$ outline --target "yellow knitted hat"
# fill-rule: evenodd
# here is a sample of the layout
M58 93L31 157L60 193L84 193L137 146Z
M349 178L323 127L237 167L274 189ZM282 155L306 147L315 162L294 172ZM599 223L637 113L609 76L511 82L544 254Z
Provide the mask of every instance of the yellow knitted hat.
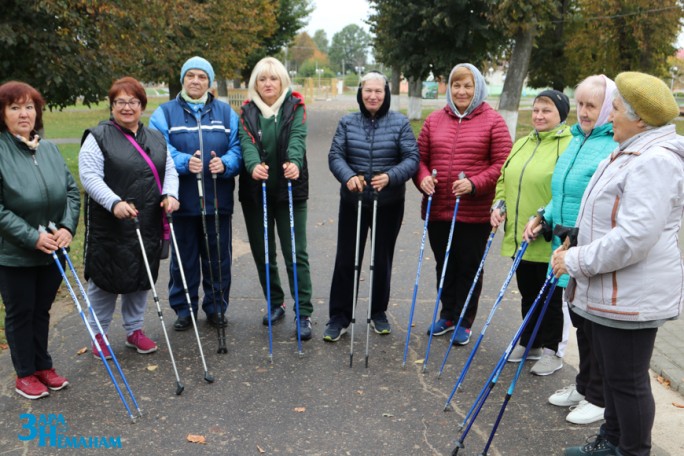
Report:
M622 72L614 79L620 95L631 105L638 116L649 125L657 127L663 126L679 115L679 107L667 85L657 77L639 72Z

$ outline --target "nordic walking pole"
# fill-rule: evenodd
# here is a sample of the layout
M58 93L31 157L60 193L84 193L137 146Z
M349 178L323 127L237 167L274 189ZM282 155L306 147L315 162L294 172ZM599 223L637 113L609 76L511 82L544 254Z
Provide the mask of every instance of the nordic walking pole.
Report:
M224 321L225 317L223 288L222 273L221 247L220 236L219 210L218 201L217 178L217 173L212 173L212 177L214 197L214 220L216 235L217 257L218 276L219 286L219 308L217 312L219 316L218 335L218 345L217 353L222 354L227 354L225 327ZM212 159L216 156L215 152L211 152ZM212 280L212 290L214 286L214 284Z
M262 180L261 186L262 188L262 199L263 205L262 209L263 215L264 241L265 263L265 273L266 283L268 326L269 350L269 359L270 363L273 363L273 340L272 329L271 306L270 275L269 243L268 234L268 224L267 201L267 193L266 180ZM267 165L262 161L263 166Z
M491 231L482 258L463 306L458 320L456 324L448 347L445 354L438 374L438 378L441 376L449 355L452 347L453 347L457 332L461 325L474 291L483 269L489 251L494 238L497 231L498 227L494 227ZM505 202L500 209L502 214L505 214Z
M553 272L549 272L547 279L547 283L551 279L547 296L543 305L519 366L507 392L496 420L482 453L483 456L486 456L493 440L506 408L514 392L518 380L522 371L523 365L528 356L530 350L537 335L543 319L548 307L558 282L558 277L553 277ZM572 245L576 245L577 230L571 230L564 239L562 246L562 250L566 250Z
M137 411L139 416L142 416L142 412L128 383L122 369L97 316L93 309L88 296L75 268L72 263L70 257L66 248L62 248L61 251L67 263L86 305L88 311L95 322L99 332L101 335L107 349L108 349L114 363L131 399ZM48 230L54 234L58 229L55 223L51 221L48 224Z
M203 175L203 170L200 170L196 175L196 180L198 188L198 192L200 207L201 220L203 231L203 235L205 243L205 247L207 258L207 262L209 266L209 273L212 292L212 299L214 304L214 308L216 311L218 305L215 288L215 284L211 256L206 217L206 204L204 192ZM223 323L223 319L220 319L217 326L217 334L219 346L217 353L221 353L221 334L220 327ZM194 156L201 159L201 154L198 150Z
M550 283L545 301L531 335L515 375L507 391L506 395L496 419L483 451L481 454L486 456L493 439L496 431L503 417L506 407L512 396L530 350L536 337L549 304L558 282L558 278L554 277L550 274L552 278Z
M465 416L460 428L463 429L476 411L476 415L484 404L484 402L493 388L495 387L502 372L511 353L517 344L524 330L529 323L551 280L551 275L546 280L514 336L497 363L495 367L482 388L475 401Z
M355 322L356 308L358 300L358 285L360 270L360 232L362 212L362 205L363 193L365 186L364 175L358 175L361 185L361 191L358 192L357 217L355 251L354 273L353 296L353 300L350 337L350 362L349 367L351 368L353 364L354 331L355 327Z
M293 278L295 302L296 320L296 325L298 348L298 353L300 357L303 356L302 342L301 337L299 300L298 291L297 258L296 254L295 241L294 216L292 185L291 178L287 180L288 189L289 221L290 224L291 246Z
M460 195L456 199L448 238L445 256L441 274L440 281L430 326L430 332L425 356L422 367L422 373L426 372L433 336L433 329L436 319L444 283L451 247L456 220L457 215L460 202ZM463 180L466 176L462 171L458 177Z
M371 237L370 267L369 278L369 296L367 314L367 318L365 356L365 368L368 368L370 331L374 283L374 260L376 237L377 211L378 199L378 191L373 188L373 205L372 214Z
M502 301L507 288L511 280L521 261L528 246L528 242L523 240L516 254L512 265L507 276L504 281L497 297L491 309L486 321L476 342L445 404L444 410L447 410L454 395L461 386L473 360L491 322L496 311L499 307ZM543 215L543 209L540 209L534 219L534 228L540 225Z
M196 338L204 370L204 379L209 383L213 383L214 379L212 375L209 374L198 330L196 321L192 307L191 300L188 290L186 280L175 233L173 222L173 217L171 212L167 212L167 219L169 224L171 237L173 243L173 247L177 260L188 307Z
M410 338L411 330L416 302L422 263L423 259L426 235L433 196L434 193L429 195L427 201L424 225L421 240L417 270L409 316L407 331L402 363L402 368L405 368ZM437 175L437 170L433 168L431 178L435 179Z
M172 349L166 328L164 323L162 311L154 282L154 279L149 264L140 228L140 222L138 216L134 215L133 220L141 251L154 301L156 305L159 318L169 352L169 353L176 379L176 395L182 394L184 387L179 376ZM131 201L127 201L129 205L135 207Z
M136 420L132 413L130 408L122 392L106 359L91 327L88 322L84 312L72 287L60 262L56 252L52 252L52 256L59 270L63 280L66 285L70 295L73 300L90 336L91 340L96 348L115 388L132 422L135 423ZM129 392L140 417L142 413L131 393L129 388ZM46 228L42 225L38 227L39 232L46 233ZM121 376L127 387L129 387L122 372L120 371ZM115 360L114 354L110 347L110 353ZM120 368L117 361L116 365ZM104 336L104 332L100 333Z

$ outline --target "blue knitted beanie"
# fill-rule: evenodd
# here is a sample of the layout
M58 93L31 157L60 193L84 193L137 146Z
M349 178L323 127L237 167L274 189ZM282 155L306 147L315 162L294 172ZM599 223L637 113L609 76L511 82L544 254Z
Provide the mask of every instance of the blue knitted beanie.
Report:
M215 74L212 66L209 61L203 58L198 56L194 56L187 60L183 65L181 70L181 74L180 81L182 85L186 72L192 69L196 69L204 71L207 75L209 79L209 87L212 86Z

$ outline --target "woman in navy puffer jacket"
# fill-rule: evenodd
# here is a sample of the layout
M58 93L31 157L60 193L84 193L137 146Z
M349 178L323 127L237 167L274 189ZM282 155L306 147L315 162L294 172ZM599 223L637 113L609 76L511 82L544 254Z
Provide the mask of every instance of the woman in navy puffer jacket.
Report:
M425 209L428 196L433 195L428 231L429 238L436 262L437 283L440 281L456 198L461 197L441 299L442 308L439 320L427 332L439 336L454 330L483 255L490 230L489 212L499 174L512 146L511 138L503 118L484 101L487 93L485 80L476 67L466 63L457 65L450 72L447 89L447 106L428 115L419 136L420 164L413 183L424 193L421 217L425 218ZM463 346L469 342L471 327L476 316L482 280L480 276L461 324L453 342ZM431 170L437 170L437 178L431 178Z
M346 115L340 121L329 152L329 168L341 185L337 250L329 304L329 321L323 339L332 342L339 340L351 321L352 309L358 194L362 193L362 208L359 257L363 258L364 245L372 220L372 208L373 192L378 191L377 229L375 250L371 323L378 334L389 334L391 329L385 314L389 300L392 263L395 244L403 220L405 184L417 170L419 157L416 140L407 118L396 112L390 112L390 91L386 78L380 73L370 72L362 78L357 95L360 112Z

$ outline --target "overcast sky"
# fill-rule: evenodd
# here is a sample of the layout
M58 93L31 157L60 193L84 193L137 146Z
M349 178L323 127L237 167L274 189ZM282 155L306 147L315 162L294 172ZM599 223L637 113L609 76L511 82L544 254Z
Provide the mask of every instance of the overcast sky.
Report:
M310 16L308 25L305 29L311 37L319 29L325 30L330 43L332 36L346 26L354 23L368 31L368 27L363 21L368 18L369 11L369 3L365 0L313 0L312 2L314 9Z

